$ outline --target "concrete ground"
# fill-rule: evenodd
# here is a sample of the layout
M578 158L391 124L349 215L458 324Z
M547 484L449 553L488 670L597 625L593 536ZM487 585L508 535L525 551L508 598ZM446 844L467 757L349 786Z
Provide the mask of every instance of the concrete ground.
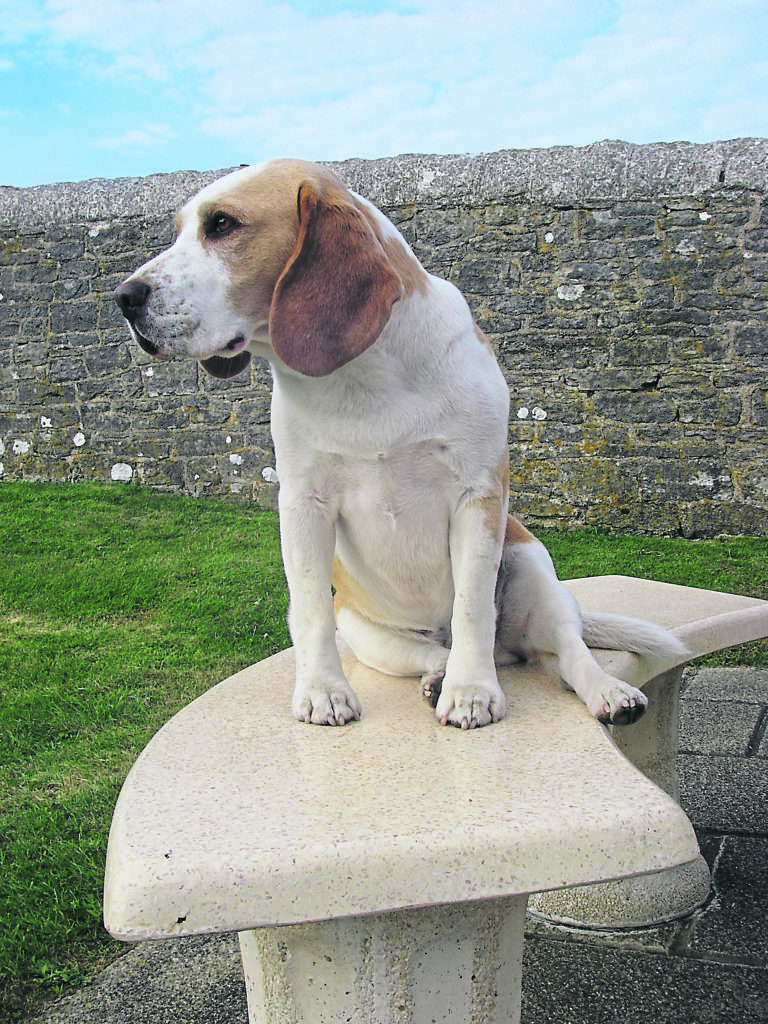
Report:
M713 886L708 904L689 918L649 930L602 933L557 928L530 921L525 950L522 1024L768 1024L768 737L768 671L745 669L704 669L688 672L681 707L680 775L682 804L695 825L703 853L713 871ZM248 1024L248 1014L236 935L227 935L138 944L86 987L49 1009L35 1021L41 1024Z

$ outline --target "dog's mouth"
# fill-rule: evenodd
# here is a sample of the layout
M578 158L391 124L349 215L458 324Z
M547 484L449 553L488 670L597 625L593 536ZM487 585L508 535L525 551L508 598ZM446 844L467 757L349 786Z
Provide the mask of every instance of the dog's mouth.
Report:
M248 367L251 359L251 353L245 350L246 340L243 336L238 335L221 348L218 353L200 361L202 366L210 375L220 379L230 379L240 373Z
M248 367L252 356L245 350L246 340L241 334L230 340L213 355L199 361L204 369L211 375L220 379L230 379L240 373ZM134 336L141 349L154 358L159 360L166 361L171 359L171 355L162 352L156 344L143 335L132 325Z
M159 348L154 343L144 336L136 329L135 325L131 326L137 342L144 352L157 359L165 361L171 359L170 355L161 352Z
M161 360L169 360L171 356L161 351L157 345L142 334L133 326L133 330L137 342L144 352L155 358ZM246 340L241 334L233 338L220 348L216 354L210 358L216 359L227 358L226 354L235 354L242 351L246 344Z

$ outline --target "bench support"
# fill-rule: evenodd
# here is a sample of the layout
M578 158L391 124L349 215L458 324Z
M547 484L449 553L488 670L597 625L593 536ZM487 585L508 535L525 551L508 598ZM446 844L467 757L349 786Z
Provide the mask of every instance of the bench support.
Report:
M609 930L618 928L647 927L688 915L700 907L709 896L711 881L709 867L701 855L690 863L650 874L538 894L531 898L531 909L534 915L559 924ZM619 749L639 770L679 802L679 785L676 762L678 750L680 684L684 666L679 666L656 676L642 687L649 700L648 710L640 721L628 729L613 728L613 739Z
M424 907L304 924L262 928L239 933L248 997L250 1024L371 1024L517 1024L520 1019L522 965L526 896L519 896L468 903Z

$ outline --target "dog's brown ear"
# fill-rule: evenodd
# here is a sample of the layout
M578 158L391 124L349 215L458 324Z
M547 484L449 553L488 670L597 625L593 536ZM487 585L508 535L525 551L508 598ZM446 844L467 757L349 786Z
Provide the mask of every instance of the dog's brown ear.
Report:
M199 361L205 370L212 376L221 379L229 379L237 375L247 368L251 359L250 352L242 351L230 358L215 355Z
M322 196L312 182L304 182L298 192L299 234L295 248L275 287L270 314L270 340L275 353L289 367L307 376L318 377L328 375L359 355L374 343L390 318L392 304L402 296L402 284L366 219L340 192L332 197Z

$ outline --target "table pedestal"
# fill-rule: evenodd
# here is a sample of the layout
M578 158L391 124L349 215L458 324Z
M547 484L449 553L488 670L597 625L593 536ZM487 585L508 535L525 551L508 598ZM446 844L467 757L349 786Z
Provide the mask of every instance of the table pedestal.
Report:
M456 1024L515 1024L519 1021L526 896L517 896L476 902L409 909L313 923L256 929L239 933L247 988L250 1024Z
M610 930L618 928L647 927L688 915L703 905L709 895L711 882L709 867L701 855L689 863L650 874L538 894L531 898L530 907L534 915L555 923L588 928ZM629 728L612 728L613 740L625 756L650 779L679 802L679 784L676 764L679 732L679 699L683 665L657 675L642 687L649 699L649 707L641 720Z

